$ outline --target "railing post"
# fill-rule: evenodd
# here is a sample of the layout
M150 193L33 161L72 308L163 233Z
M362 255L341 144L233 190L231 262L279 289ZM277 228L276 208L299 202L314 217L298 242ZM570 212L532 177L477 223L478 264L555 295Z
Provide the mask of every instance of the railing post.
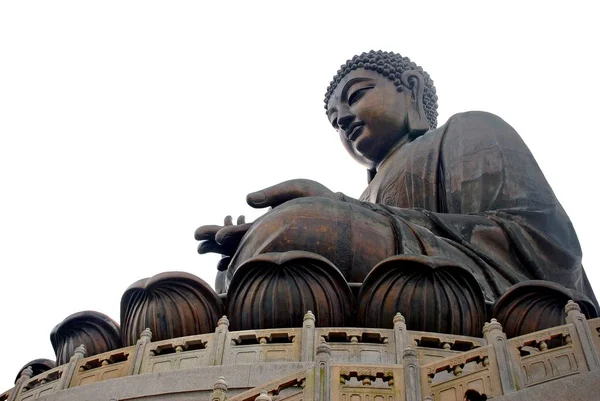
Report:
M211 394L211 401L225 401L227 397L227 391L228 387L224 377L222 376L218 378L218 380L214 383L213 387L213 391Z
M497 364L503 394L508 394L517 391L517 386L515 380L515 376L508 350L506 334L502 330L501 324L495 319L491 319L491 321L484 324L483 333L486 342L493 347L495 359Z
M309 310L304 317L303 323L301 344L302 348L301 353L301 362L310 362L314 361L314 357L315 351L314 352L315 330L315 318L314 314Z
M272 401L272 397L268 395L266 391L262 391L259 396L254 400L257 401Z
M406 401L421 401L421 385L419 363L418 364L417 352L408 344L404 349L402 359L402 363L403 365L406 397Z
M140 373L144 356L145 355L146 345L151 342L152 337L152 333L150 329L146 327L142 332L136 344L134 355L134 359L131 370L129 373L131 375L136 375Z
M9 396L7 401L15 401L18 395L23 391L25 383L30 379L33 373L31 366L29 366L22 371L14 387Z
M317 348L315 366L314 384L315 388L315 393L314 401L330 401L331 397L331 365L330 361L331 355L331 350L329 345L323 341Z
M68 388L74 375L75 371L77 365L80 360L86 357L87 353L86 347L82 344L76 348L68 363L65 372L64 370L60 380L57 386L56 390L62 390Z
M225 315L218 321L215 333L215 343L213 349L213 365L223 365L224 353L226 348L226 344L228 337L228 333L229 321Z
M581 311L580 306L572 300L569 300L565 307L565 310L567 315L566 320L568 324L573 324L578 340L589 370L592 371L600 368L600 361L594 346L592 335L589 329L585 316Z
M405 318L398 312L393 319L394 332L395 344L396 364L403 364L403 352L407 344L408 346L408 338L407 327L405 322Z

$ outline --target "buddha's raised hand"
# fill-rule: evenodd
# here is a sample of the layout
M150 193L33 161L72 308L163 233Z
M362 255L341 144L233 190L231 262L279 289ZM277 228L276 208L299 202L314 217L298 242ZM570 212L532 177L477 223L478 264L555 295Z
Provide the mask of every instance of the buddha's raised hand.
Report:
M334 198L335 194L325 186L315 181L306 179L295 179L286 181L247 195L247 203L254 208L276 207L286 202L297 198L318 196L323 197Z
M235 252L244 233L248 230L252 223L245 223L245 216L238 217L236 226L233 222L232 216L226 216L224 220L223 226L215 225L207 225L199 227L195 232L195 239L201 242L198 247L199 254L212 253L217 253L223 255L223 257L217 266L218 270L226 270L228 264L231 257ZM220 235L219 233L225 228L234 228L235 230L226 231Z
M218 269L225 270L231 258L236 251L242 238L252 225L252 223L245 223L244 215L239 217L236 225L234 225L231 216L226 216L223 226L215 225L207 225L199 227L195 233L195 239L201 242L198 247L199 254L212 253L220 253L224 258L219 262ZM276 207L286 202L298 198L316 196L335 198L335 194L323 185L315 181L304 179L295 179L280 183L248 195L246 200L250 206L257 208Z

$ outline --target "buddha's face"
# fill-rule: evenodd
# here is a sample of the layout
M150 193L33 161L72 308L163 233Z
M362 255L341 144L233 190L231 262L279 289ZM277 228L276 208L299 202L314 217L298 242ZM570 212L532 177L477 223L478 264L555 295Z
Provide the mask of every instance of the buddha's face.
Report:
M347 150L355 159L368 168L374 168L383 160L394 146L407 136L408 130L407 117L410 104L410 91L399 92L391 80L371 70L357 69L347 74L336 87L328 102L327 115L332 125L338 132L343 143Z

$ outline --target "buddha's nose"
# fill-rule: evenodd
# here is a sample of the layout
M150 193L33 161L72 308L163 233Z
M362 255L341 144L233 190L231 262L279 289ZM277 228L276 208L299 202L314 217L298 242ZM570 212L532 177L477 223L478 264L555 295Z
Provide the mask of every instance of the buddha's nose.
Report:
M345 113L338 113L338 124L339 128L345 131L352 122L354 121L355 117L351 113L347 112Z

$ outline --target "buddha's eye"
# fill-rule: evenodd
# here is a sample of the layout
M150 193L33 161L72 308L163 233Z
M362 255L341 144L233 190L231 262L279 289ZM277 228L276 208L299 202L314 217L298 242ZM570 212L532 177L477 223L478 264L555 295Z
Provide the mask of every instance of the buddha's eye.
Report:
M355 91L349 96L348 101L348 105L351 106L360 100L365 93L374 87L370 86L368 87L361 88Z
M337 130L339 128L337 120L337 117L332 119L331 123L333 127L333 128Z

